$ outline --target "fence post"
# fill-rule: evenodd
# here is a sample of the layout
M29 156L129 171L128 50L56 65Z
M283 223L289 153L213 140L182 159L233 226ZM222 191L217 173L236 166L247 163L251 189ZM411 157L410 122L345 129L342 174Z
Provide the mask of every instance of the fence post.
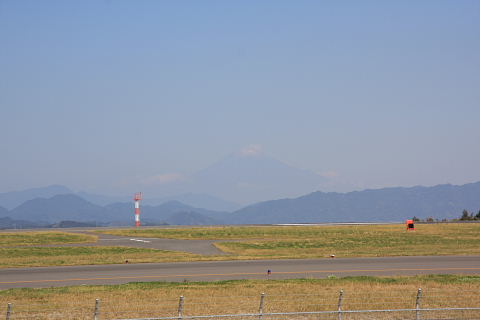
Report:
M262 319L263 317L263 311L264 303L265 293L261 293L260 299L259 312L259 319Z
M97 299L96 298L95 303L94 320L99 320L100 316L100 301L101 300Z
M420 306L422 294L422 290L420 287L417 292L416 303L416 320L420 320Z
M184 300L184 296L180 296L179 300L178 313L178 319L182 319L183 317L183 312Z
M11 311L12 307L10 302L9 304L8 302L7 307L6 320L10 320Z
M342 315L341 311L342 311L343 293L343 289L341 289L339 294L338 305L338 320L342 320Z

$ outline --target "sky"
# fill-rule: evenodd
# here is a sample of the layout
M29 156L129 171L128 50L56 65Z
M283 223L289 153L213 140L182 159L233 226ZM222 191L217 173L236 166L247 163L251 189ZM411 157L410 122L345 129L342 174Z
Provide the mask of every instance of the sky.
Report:
M352 190L393 186L433 185L446 183L459 184L480 181L480 2L475 0L387 1L132 1L49 1L0 0L0 192L62 183L74 189L106 194L131 193L139 182L154 177L192 174L228 155L252 146L290 165L332 177L349 184Z

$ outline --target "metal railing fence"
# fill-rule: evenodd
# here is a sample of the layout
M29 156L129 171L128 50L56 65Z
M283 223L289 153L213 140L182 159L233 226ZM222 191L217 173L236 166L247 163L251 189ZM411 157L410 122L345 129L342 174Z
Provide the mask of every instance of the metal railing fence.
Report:
M6 310L6 320L33 319L62 319L131 320L210 319L229 318L241 320L253 319L270 320L276 319L329 320L362 320L366 319L397 320L405 319L418 320L480 320L480 299L477 291L450 292L433 290L427 293L418 288L417 293L409 295L392 292L379 294L375 292L358 294L354 293L349 294L341 289L336 295L328 294L276 294L268 295L264 293L254 296L193 296L190 300L183 296L176 299L166 299L158 303L138 303L134 306L130 305L126 308L122 301L112 301L102 302L97 298L94 303L89 304L84 301L73 301L67 305L48 305L40 303L17 304L8 302Z

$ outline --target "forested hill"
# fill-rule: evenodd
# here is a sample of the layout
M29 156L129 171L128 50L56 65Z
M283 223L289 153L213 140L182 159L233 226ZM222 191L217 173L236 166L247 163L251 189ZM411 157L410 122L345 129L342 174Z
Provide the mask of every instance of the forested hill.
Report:
M244 208L231 213L192 207L176 201L171 201L155 206L144 205L141 209L141 220L147 224L206 225L215 224L262 224L295 223L354 222L399 222L415 216L422 219L430 217L441 219L459 218L464 209L475 213L480 210L480 182L460 186L448 185L440 185L432 187L390 188L343 193L334 193L314 192L302 197L261 202ZM63 194L47 198L38 198L30 200L11 210L0 207L0 218L8 218L3 221L5 227L33 224L48 225L68 221L106 225L131 225L133 220L133 203L115 203L104 206L93 204L74 194Z
M115 203L105 206L101 206L93 204L78 196L73 194L63 194L54 196L50 198L38 198L27 201L14 209L9 211L5 209L0 210L0 218L2 217L20 221L27 221L43 225L55 224L64 221L86 222L103 225L131 225L134 219L133 210L133 203ZM141 219L144 223L151 224L195 224L199 225L223 223L222 218L226 213L191 207L176 201L170 201L153 207L147 205L141 207Z
M390 188L344 193L331 193L315 192L295 199L283 199L258 203L244 208L233 213L231 217L231 222L244 224L253 223L257 224L272 223L309 223L332 222L374 222L401 221L414 216L421 218L433 217L438 218L458 218L464 209L475 212L480 209L480 182L456 186L448 184L431 187Z

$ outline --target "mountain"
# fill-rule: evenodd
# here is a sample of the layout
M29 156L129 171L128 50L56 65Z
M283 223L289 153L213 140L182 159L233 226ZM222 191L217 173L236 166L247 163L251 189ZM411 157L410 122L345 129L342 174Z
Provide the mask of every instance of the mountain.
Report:
M181 211L172 214L164 220L166 223L172 225L214 225L219 224L219 221L199 213L192 211Z
M309 171L296 168L288 165L265 154L260 153L239 153L233 154L205 169L197 173L192 178L193 189L201 189L206 193L210 194L241 203L250 203L265 200L304 194L313 190L317 190L328 180L324 177Z
M207 194L231 202L244 205L272 199L299 196L328 186L331 181L327 178L311 171L296 168L272 157L254 148L246 149L229 155L217 162L191 175L175 177L171 180L153 176L143 187L145 194ZM206 207L206 202L190 202L184 198L175 198L181 201L196 206ZM236 208L218 206L214 208L209 205L209 209L225 210L229 211Z
M240 224L287 223L312 223L335 222L374 222L401 221L414 216L421 218L433 217L438 218L455 218L459 217L463 209L476 212L480 209L480 182L460 186L446 185L440 185L432 187L390 188L344 193L331 193L315 192L298 198L269 201L258 203L239 210L232 214L230 222Z
M8 217L2 217L4 218L0 218L0 229L24 229L37 228L41 228L46 227L46 225L35 223L29 221L17 220L12 219Z
M153 223L182 224L180 225L193 224L217 224L221 223L223 217L227 215L227 213L208 210L200 208L196 208L189 206L177 201L170 201L157 206L143 205L141 207L141 220ZM133 218L133 203L116 203L105 206L106 216L110 217L110 222L120 223L126 221L130 222ZM184 213L189 213L188 220L190 222L184 221L178 217L174 216L178 214L187 217Z
M64 186L60 185L51 185L46 187L34 188L29 189L20 191L13 191L4 193L0 193L0 205L10 210L16 207L29 200L37 198L48 198L60 194L64 194L73 193L70 189Z
M170 201L157 206L144 206L142 209L144 216L150 220L159 221L163 221L169 224L182 225L194 225L217 224L223 223L223 218L227 217L229 213L215 211L199 208L195 208L177 201Z
M96 223L80 222L74 221L70 221L66 220L68 221L61 221L56 223L49 226L51 228L79 228L92 227L96 227L97 225Z
M376 222L401 221L414 216L421 218L458 218L464 209L476 213L480 208L480 182L460 186L448 185L440 185L432 187L389 188L342 193L333 193L315 192L296 198L291 198L261 202L230 213L222 211L216 211L193 207L177 201L170 201L157 205L141 205L141 220L143 224L155 225L162 224L192 225L233 224L315 223L332 222ZM88 223L92 225L133 225L133 202L119 202L103 206L95 205L74 194L63 194L47 198L37 198L26 202L10 211L0 207L0 217L4 216L0 226L21 227L30 223L32 227L56 224L61 225L80 223Z
M216 211L232 211L242 208L239 204L221 199L221 198L205 194L191 193L186 193L165 197L147 197L142 200L142 204L147 205L159 205L171 201L178 201L190 206L198 208L203 208ZM131 201L132 196L111 196L101 195L84 192L78 192L77 195L94 204L103 206L114 203Z
M134 216L134 208L133 203L121 202L115 203L105 206L105 214L110 217L110 222L114 224L122 224L125 222L132 223ZM151 222L165 222L164 219L173 212L167 209L166 212L163 210L162 206L155 206L141 205L140 209L141 213L140 217L142 222L143 221L147 220Z
M179 201L196 208L204 208L215 211L232 211L237 210L246 205L266 200L300 196L316 190L340 190L332 187L336 183L333 178L327 178L311 171L296 168L272 157L262 152L258 146L250 146L240 151L229 155L217 162L191 175L172 174L156 175L132 183L131 188L144 192L144 198L142 204L147 205L158 205L172 200ZM0 206L4 206L8 209L12 209L26 201L38 198L47 198L60 194L74 193L64 186L50 186L43 188L39 188L22 191L0 194ZM119 196L110 196L80 191L76 194L93 204L103 206L113 203L131 201L131 195Z
M116 203L105 206L100 206L93 204L74 194L65 194L63 195L57 195L47 199L43 198L39 198L27 201L21 205L10 211L3 211L4 215L16 220L27 220L44 225L51 224L57 224L63 221L67 221L71 225L75 222L89 223L92 225L99 224L122 225L131 225L134 217L134 207L132 202L126 203ZM226 213L199 208L195 208L176 201L171 201L157 206L141 206L141 220L147 221L151 224L159 224L163 223L174 224L218 224Z
M202 208L215 211L232 211L240 209L242 206L234 202L224 200L218 197L212 196L207 194L193 193L185 193L172 196L160 198L145 198L143 201L144 204L149 205L157 205L165 203L171 201L177 201L190 206L198 208Z
M55 223L64 220L70 220L83 222L102 221L108 221L108 217L104 215L104 208L93 204L74 194L64 194L60 195L56 195L48 199L42 198L38 198L27 201L9 212L9 216L14 219L20 219L45 223Z
M89 202L100 206L104 206L112 203L123 202L131 201L133 195L129 196L112 196L96 194L81 191L76 193L74 193Z
M113 203L126 202L131 201L131 195L121 196L113 196L89 193L81 191L76 193L72 192L69 188L59 185L53 185L45 187L29 189L21 191L6 192L0 194L0 217L7 215L3 209L7 209L11 210L28 201L39 198L50 198L56 195L70 194L74 194L93 204L100 206L105 206ZM242 206L233 202L224 200L220 198L206 194L196 193L185 193L166 197L155 197L151 196L143 199L142 204L156 206L171 201L178 201L195 208L203 208L215 211L232 211L240 209Z
M4 217L8 215L8 210L5 208L0 206L0 217Z

